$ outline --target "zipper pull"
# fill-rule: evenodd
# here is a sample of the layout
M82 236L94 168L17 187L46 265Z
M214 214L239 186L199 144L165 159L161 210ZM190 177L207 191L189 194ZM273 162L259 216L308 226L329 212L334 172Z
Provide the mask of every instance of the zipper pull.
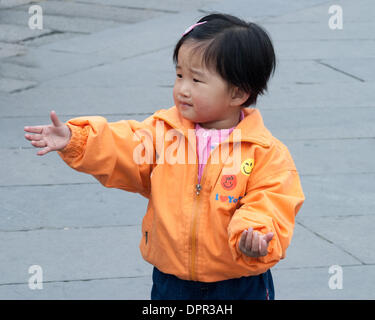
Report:
M196 185L196 194L199 195L202 187L201 186L199 183Z

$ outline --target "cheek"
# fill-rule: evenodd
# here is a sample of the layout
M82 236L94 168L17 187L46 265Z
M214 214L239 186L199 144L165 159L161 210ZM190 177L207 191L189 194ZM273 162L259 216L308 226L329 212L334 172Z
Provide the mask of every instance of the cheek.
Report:
M198 108L203 110L204 111L209 112L213 104L212 97L209 96L201 93L197 93L199 94L194 95L194 99L193 97L194 103Z
M178 91L178 87L175 82L173 89L173 97L176 101Z

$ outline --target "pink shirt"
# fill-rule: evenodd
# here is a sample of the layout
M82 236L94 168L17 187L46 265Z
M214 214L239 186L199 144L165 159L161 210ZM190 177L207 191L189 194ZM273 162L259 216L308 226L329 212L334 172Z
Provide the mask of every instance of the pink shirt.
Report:
M200 183L204 168L210 155L211 151L215 149L219 144L227 139L234 129L235 127L228 129L206 129L201 127L197 122L195 126L195 131L197 139L198 165L198 179ZM242 121L245 115L242 110L240 116L240 121Z

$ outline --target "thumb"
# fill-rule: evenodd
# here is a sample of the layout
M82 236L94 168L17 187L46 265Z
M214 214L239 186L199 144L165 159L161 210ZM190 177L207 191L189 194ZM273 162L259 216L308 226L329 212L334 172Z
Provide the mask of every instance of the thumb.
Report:
M63 124L59 119L57 116L56 112L55 111L51 111L50 116L52 122L55 127L59 127L63 125Z
M267 233L264 237L264 240L268 241L267 242L267 243L271 241L274 235L272 232Z

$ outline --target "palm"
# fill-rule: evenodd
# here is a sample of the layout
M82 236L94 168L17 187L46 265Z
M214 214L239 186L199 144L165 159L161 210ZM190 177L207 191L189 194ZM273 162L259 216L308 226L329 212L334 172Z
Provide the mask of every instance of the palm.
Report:
M34 147L43 148L42 150L37 153L37 155L44 155L51 151L55 151L63 149L69 142L71 133L67 125L61 122L53 110L50 115L52 123L53 124L47 125L29 127L25 127L24 130L27 132L33 133L32 135L26 134L25 138L29 140Z
M56 127L52 125L48 125L43 128L42 129L41 135L47 146L51 148L53 151L61 149L65 147L66 143L66 132L64 127Z

